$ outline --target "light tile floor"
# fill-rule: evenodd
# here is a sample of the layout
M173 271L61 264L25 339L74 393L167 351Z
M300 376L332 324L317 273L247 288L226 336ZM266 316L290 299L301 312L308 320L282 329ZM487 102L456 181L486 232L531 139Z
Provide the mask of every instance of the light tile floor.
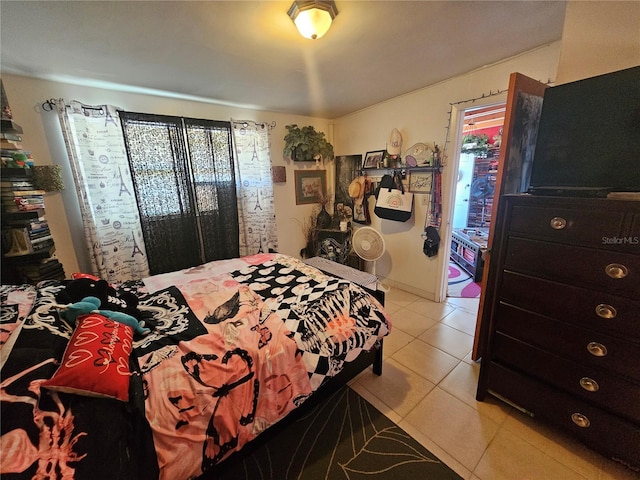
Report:
M448 298L446 303L439 304L393 288L386 296L386 309L393 322L392 333L385 339L383 374L378 377L368 370L353 380L350 386L464 478L470 480L570 480L617 480L640 479L640 475L589 449L561 432L530 418L514 408L490 396L484 403L476 401L475 396L480 366L470 358L479 299Z

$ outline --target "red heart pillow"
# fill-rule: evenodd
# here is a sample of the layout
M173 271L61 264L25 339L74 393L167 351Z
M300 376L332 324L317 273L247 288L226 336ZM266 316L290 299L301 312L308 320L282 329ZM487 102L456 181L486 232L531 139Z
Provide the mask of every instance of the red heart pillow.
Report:
M105 397L128 401L130 376L129 359L132 349L133 331L131 327L111 320L101 315L92 313L79 317L76 328L68 344L63 357L62 363L52 378L42 384L46 389L95 397Z

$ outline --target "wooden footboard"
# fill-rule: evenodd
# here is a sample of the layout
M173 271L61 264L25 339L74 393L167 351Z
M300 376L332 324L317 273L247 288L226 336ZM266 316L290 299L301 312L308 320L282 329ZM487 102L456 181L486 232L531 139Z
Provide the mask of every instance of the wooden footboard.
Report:
M374 360L373 365L373 371L376 375L380 376L382 373L383 350L383 340L380 340L380 345L378 349L376 351Z

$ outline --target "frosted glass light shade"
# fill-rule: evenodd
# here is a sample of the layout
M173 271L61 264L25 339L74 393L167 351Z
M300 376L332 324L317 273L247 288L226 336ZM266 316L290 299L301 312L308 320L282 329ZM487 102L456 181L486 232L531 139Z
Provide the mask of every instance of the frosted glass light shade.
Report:
M330 14L328 12L313 8L309 10L303 11L299 13L294 22L298 30L303 37L311 39L321 38L330 28L332 21Z
M299 32L303 37L311 39L317 39L322 37L329 29L333 20L338 13L334 1L324 1L318 0L312 1L298 0L293 2L288 13L291 18L294 22Z

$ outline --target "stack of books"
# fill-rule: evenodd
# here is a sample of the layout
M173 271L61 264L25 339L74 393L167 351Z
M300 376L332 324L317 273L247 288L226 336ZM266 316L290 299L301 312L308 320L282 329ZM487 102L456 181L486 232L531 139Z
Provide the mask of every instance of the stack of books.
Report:
M2 132L0 135L0 149L3 150L2 156L12 158L12 153L15 151L22 151L22 136L18 134L14 133L8 133Z
M13 121L12 119L2 118L2 126L0 132L0 153L3 167L19 167L24 168L24 165L17 165L13 156L17 153L24 153L26 157L29 157L28 152L23 152L22 139L22 128Z
M14 268L22 277L24 282L35 283L45 280L63 280L65 277L63 266L55 257L50 257L42 260L37 263L17 263Z
M9 190L12 188L25 188L27 187L16 187L15 185L12 187L2 185L0 188L0 194L2 209L3 212L8 213L45 209L44 199L45 191L41 190Z
M3 238L2 245L8 248L5 252L5 257L15 257L21 255L28 255L32 253L36 253L45 252L50 253L54 245L53 238L48 228L40 233L32 233L26 228L7 227L2 229L2 234Z
M0 195L2 210L3 213L9 213L44 209L44 200L45 190L34 189L32 170L27 168L3 168L0 183Z
M36 283L43 280L63 280L65 276L63 267L54 255L55 249L55 244L44 215L44 210L36 210L13 213L3 213L2 218L3 222L2 229L2 253L6 261L12 260L12 275L23 283Z
M8 227L3 227L2 231L3 237L3 248L5 248L5 256L17 256L43 252L50 252L54 246L54 242L46 221L40 222L33 222L34 227L27 226L21 227L18 225L12 225Z

